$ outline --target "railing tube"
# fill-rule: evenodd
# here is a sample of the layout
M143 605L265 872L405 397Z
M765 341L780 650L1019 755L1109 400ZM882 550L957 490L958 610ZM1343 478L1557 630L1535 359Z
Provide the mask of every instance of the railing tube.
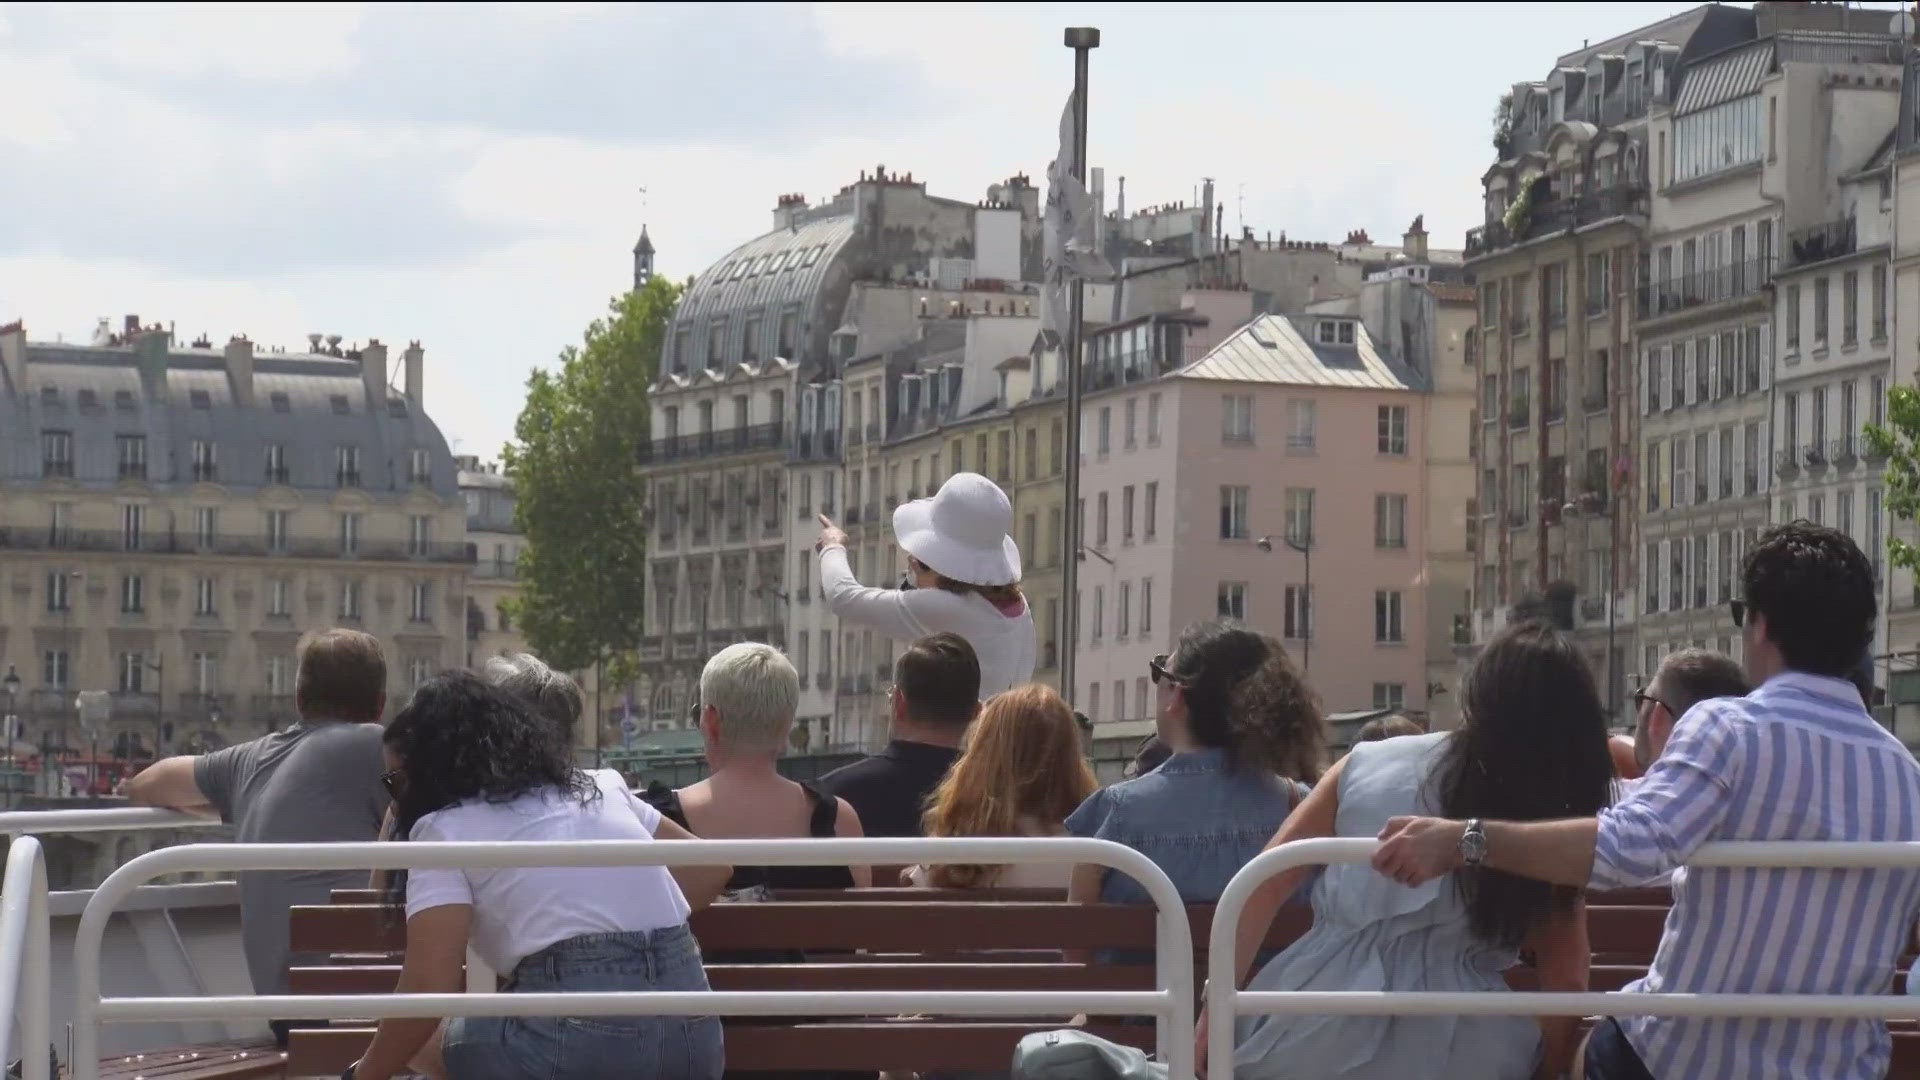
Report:
M22 1080L48 1080L50 1039L50 938L45 862L40 842L31 836L13 839L7 854L4 879L0 886L0 1069L14 1060L16 1048L22 1063ZM16 1016L21 1037L17 1048L12 1041Z
M1184 905L1167 874L1140 852L1108 840L1065 838L828 839L643 841L261 844L192 844L164 848L135 857L109 875L86 904L73 946L75 997L71 1071L75 1080L97 1080L99 1022L301 1014L317 1018L351 1016L742 1014L755 1015L879 1015L916 1010L982 1016L1087 1012L1152 1013L1160 1022L1161 1046L1173 1080L1188 1080L1193 1074L1193 949ZM100 990L102 940L108 920L133 889L157 876L194 870L386 869L542 866L893 865L912 862L1041 864L1066 862L1106 866L1137 879L1156 905L1156 990L1083 992L871 991L824 995L803 991L583 994L352 995L233 998L103 999Z

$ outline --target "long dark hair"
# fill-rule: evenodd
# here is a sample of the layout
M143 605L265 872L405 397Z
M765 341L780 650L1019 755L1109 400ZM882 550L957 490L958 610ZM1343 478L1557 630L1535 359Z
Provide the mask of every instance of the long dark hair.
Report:
M1447 740L1429 781L1431 797L1443 815L1453 819L1540 820L1593 815L1608 804L1613 770L1603 706L1588 664L1568 639L1545 622L1531 621L1508 626L1487 644L1466 675L1461 687L1462 725ZM1581 891L1483 868L1454 875L1468 908L1471 928L1477 938L1517 948L1542 917L1573 906Z
M1297 671L1282 644L1272 637L1220 622L1190 625L1182 634L1166 666L1179 682L1187 710L1189 733L1197 745L1225 750L1230 769L1265 770L1313 784L1319 778L1324 756L1326 725L1316 696Z
M541 788L557 788L584 801L599 796L591 778L573 767L566 738L559 727L534 714L524 702L466 671L449 671L426 680L386 729L384 742L401 764L393 787L394 839L406 839L422 817L465 800L504 802ZM404 894L404 873L392 876L391 892Z

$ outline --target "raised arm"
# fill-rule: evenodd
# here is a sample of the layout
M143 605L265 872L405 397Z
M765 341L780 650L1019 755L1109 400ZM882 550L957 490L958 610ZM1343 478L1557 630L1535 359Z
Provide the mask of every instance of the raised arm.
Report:
M862 586L852 574L844 545L835 543L823 546L819 555L819 580L828 607L834 615L898 640L912 640L933 631L917 617L914 592Z

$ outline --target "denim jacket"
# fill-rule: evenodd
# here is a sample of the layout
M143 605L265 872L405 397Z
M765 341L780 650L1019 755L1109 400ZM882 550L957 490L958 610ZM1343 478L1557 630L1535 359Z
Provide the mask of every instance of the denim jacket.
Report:
M1165 871L1186 903L1215 902L1232 876L1265 847L1289 813L1308 790L1306 785L1268 773L1228 773L1223 750L1202 749L1177 753L1151 773L1096 791L1064 823L1070 835L1112 840L1142 852ZM1146 890L1129 875L1108 869L1103 880L1100 900L1111 903L1151 903ZM1310 895L1305 888L1295 896Z

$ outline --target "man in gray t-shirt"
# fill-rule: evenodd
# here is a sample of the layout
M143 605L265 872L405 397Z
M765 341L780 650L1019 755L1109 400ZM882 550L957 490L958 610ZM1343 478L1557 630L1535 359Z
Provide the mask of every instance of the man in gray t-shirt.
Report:
M381 783L385 666L377 639L354 631L334 630L310 636L302 642L295 701L303 719L286 729L206 755L166 758L131 779L127 793L132 802L216 814L235 827L239 842L284 842L375 841L389 801ZM288 962L306 960L289 954L289 907L328 903L331 889L365 887L366 871L250 871L239 875L244 948L255 993L286 993Z

